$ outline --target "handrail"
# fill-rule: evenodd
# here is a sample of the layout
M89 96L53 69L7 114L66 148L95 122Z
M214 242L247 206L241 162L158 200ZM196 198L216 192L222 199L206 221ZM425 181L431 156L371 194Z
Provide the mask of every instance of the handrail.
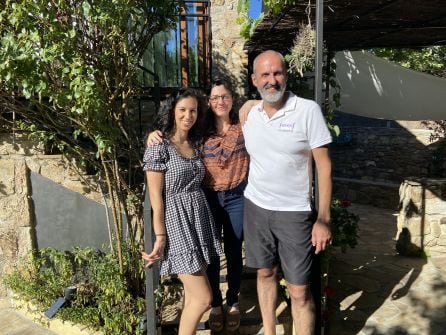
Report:
M158 74L154 72L139 64L138 63L138 67L144 72L142 73L147 73L153 76L154 78L154 94L153 94L155 102L156 108L158 110L160 103L160 82Z
M148 69L140 64L138 64L138 66L143 72L143 82L144 80L144 73L147 73L153 76L154 78L153 96L155 105L155 110L158 111L160 106L161 98L161 94L159 77L158 74ZM138 107L139 119L139 130L141 136L142 134L142 126L141 103L141 99L139 99Z
M146 296L145 294L146 302L147 334L157 334L157 330L158 322L155 299L155 291L158 287L159 283L159 263L155 263L151 268L146 268L145 272L146 276ZM146 185L145 187L145 195L143 215L144 223L144 246L146 251L150 252L153 248L153 238L154 236L152 226L152 215L149 193Z

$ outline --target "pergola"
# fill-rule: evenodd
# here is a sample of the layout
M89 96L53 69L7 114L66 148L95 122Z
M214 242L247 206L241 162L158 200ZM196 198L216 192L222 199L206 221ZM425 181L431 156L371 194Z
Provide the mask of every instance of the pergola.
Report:
M377 47L390 47L394 48L407 47L420 47L446 44L446 0L379 0L325 0L323 4L323 36L327 48L333 51L367 49ZM246 48L250 54L259 52L265 49L274 49L285 53L292 45L300 22L308 22L306 11L308 1L302 1L295 5L286 7L279 16L268 15L257 27L254 34L246 44ZM316 22L316 5L313 0L311 6L312 12L311 16L313 23Z
M315 95L315 100L322 106L322 52L324 44L328 51L355 50L383 47L401 48L406 47L423 47L437 45L446 45L446 0L435 0L431 1L419 0L325 0L309 0L285 7L279 15L268 14L257 27L253 35L245 46L250 61L263 50L273 49L285 54L290 50L296 37L300 24L309 22L307 8L310 7L310 19L316 28Z

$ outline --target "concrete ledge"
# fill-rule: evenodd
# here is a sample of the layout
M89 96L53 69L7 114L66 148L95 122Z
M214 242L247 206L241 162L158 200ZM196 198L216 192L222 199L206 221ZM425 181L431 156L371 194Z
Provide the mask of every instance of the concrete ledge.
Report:
M344 182L349 183L366 185L379 186L387 187L392 188L399 188L400 184L389 181L386 181L388 182L383 181L363 180L350 178L337 177L333 177L333 181L336 182Z
M15 297L12 300L12 307L21 314L25 317L47 328L54 333L58 335L103 335L103 333L99 331L91 329L85 326L75 324L69 321L63 321L57 318L49 319L38 310L35 305L30 302L27 302L19 298Z

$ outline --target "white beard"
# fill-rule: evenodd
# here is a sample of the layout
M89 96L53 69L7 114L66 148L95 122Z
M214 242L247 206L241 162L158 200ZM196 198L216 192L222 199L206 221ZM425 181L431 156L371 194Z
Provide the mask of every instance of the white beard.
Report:
M275 103L281 100L284 95L286 87L286 85L282 85L279 91L277 91L274 93L269 93L265 90L261 89L257 89L260 94L263 100L268 103Z

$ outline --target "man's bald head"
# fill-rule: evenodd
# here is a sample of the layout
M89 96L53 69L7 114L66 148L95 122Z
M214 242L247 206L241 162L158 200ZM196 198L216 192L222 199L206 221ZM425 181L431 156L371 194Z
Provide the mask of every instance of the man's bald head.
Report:
M257 67L257 64L263 60L266 59L279 58L283 66L283 69L286 73L286 66L284 58L282 54L276 51L272 50L267 50L263 52L256 56L253 62L253 72L255 72Z

